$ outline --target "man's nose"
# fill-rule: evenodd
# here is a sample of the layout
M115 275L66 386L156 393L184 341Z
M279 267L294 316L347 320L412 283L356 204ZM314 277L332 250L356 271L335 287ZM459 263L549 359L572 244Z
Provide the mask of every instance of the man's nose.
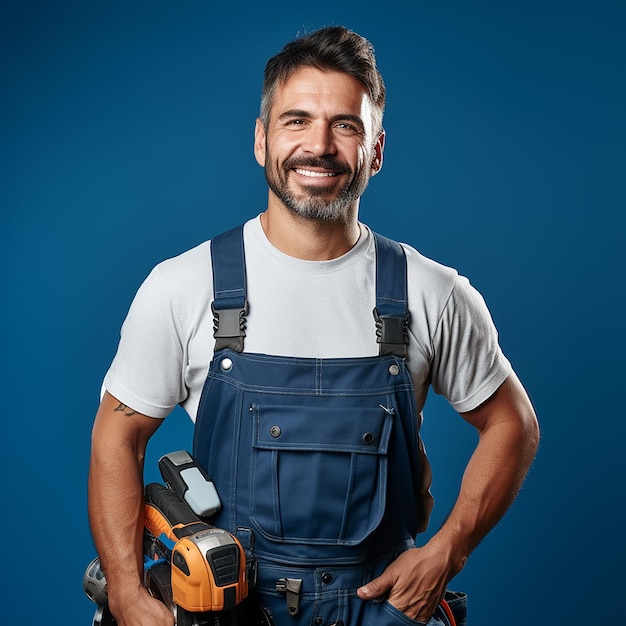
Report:
M302 148L305 151L316 156L323 156L336 153L336 148L335 139L331 128L326 123L319 123L317 124L312 124L306 132L303 143Z

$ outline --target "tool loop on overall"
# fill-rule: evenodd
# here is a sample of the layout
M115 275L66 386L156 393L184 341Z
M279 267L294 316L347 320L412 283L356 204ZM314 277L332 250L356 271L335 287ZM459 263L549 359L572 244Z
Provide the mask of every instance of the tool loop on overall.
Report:
M277 591L286 593L287 608L290 615L294 616L298 613L300 606L300 596L302 585L302 579L288 578L279 578L276 583L276 589Z

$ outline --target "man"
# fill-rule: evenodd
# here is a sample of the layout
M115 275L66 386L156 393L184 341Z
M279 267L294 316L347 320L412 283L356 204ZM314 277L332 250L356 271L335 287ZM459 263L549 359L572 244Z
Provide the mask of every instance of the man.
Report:
M368 41L341 27L330 27L292 42L267 63L260 116L256 123L254 152L270 186L266 211L240 228L157 266L137 294L124 325L119 349L105 380L106 390L94 424L90 488L90 522L108 584L110 608L121 626L158 626L174 623L165 606L150 597L141 584L142 482L144 450L150 437L175 404L181 404L195 421L194 453L215 480L223 505L215 525L255 536L260 580L252 598L278 624L356 624L446 623L441 603L450 580L462 569L471 551L498 521L516 495L536 451L539 429L530 401L498 345L496 332L481 297L456 272L422 257L414 249L376 236L358 220L359 200L371 177L381 170L385 135L381 126L386 92ZM423 547L415 547L415 535L426 527L431 508L429 468L419 436L422 410L430 384L478 431L479 442L465 471L457 502L442 528ZM279 581L301 581L295 604Z

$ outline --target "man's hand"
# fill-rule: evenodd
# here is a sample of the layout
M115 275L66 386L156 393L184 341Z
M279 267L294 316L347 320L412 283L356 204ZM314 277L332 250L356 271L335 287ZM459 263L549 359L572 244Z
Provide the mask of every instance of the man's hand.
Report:
M109 596L109 607L119 626L175 626L174 616L164 603L152 597L145 588L141 587L131 593L126 592L122 594Z
M387 595L390 603L411 618L428 622L445 592L447 583L462 569L472 551L499 520L516 496L535 454L539 438L539 430L535 414L527 395L515 374L511 374L495 393L484 403L472 411L462 414L463 418L478 430L479 441L465 470L459 494L451 513L441 528L424 547L407 550L377 578L358 590L358 596L366 601Z
M357 590L357 595L364 600L371 600L384 597L395 607L414 620L426 623L434 613L446 590L448 582L457 574L461 567L452 565L449 557L435 537L423 547L410 549L404 552L384 570L382 574Z

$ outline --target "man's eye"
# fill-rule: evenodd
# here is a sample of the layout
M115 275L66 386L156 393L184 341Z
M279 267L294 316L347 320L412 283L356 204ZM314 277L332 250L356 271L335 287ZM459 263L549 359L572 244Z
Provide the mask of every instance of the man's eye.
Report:
M352 134L358 134L361 130L351 123L347 122L339 122L334 126L343 133Z

